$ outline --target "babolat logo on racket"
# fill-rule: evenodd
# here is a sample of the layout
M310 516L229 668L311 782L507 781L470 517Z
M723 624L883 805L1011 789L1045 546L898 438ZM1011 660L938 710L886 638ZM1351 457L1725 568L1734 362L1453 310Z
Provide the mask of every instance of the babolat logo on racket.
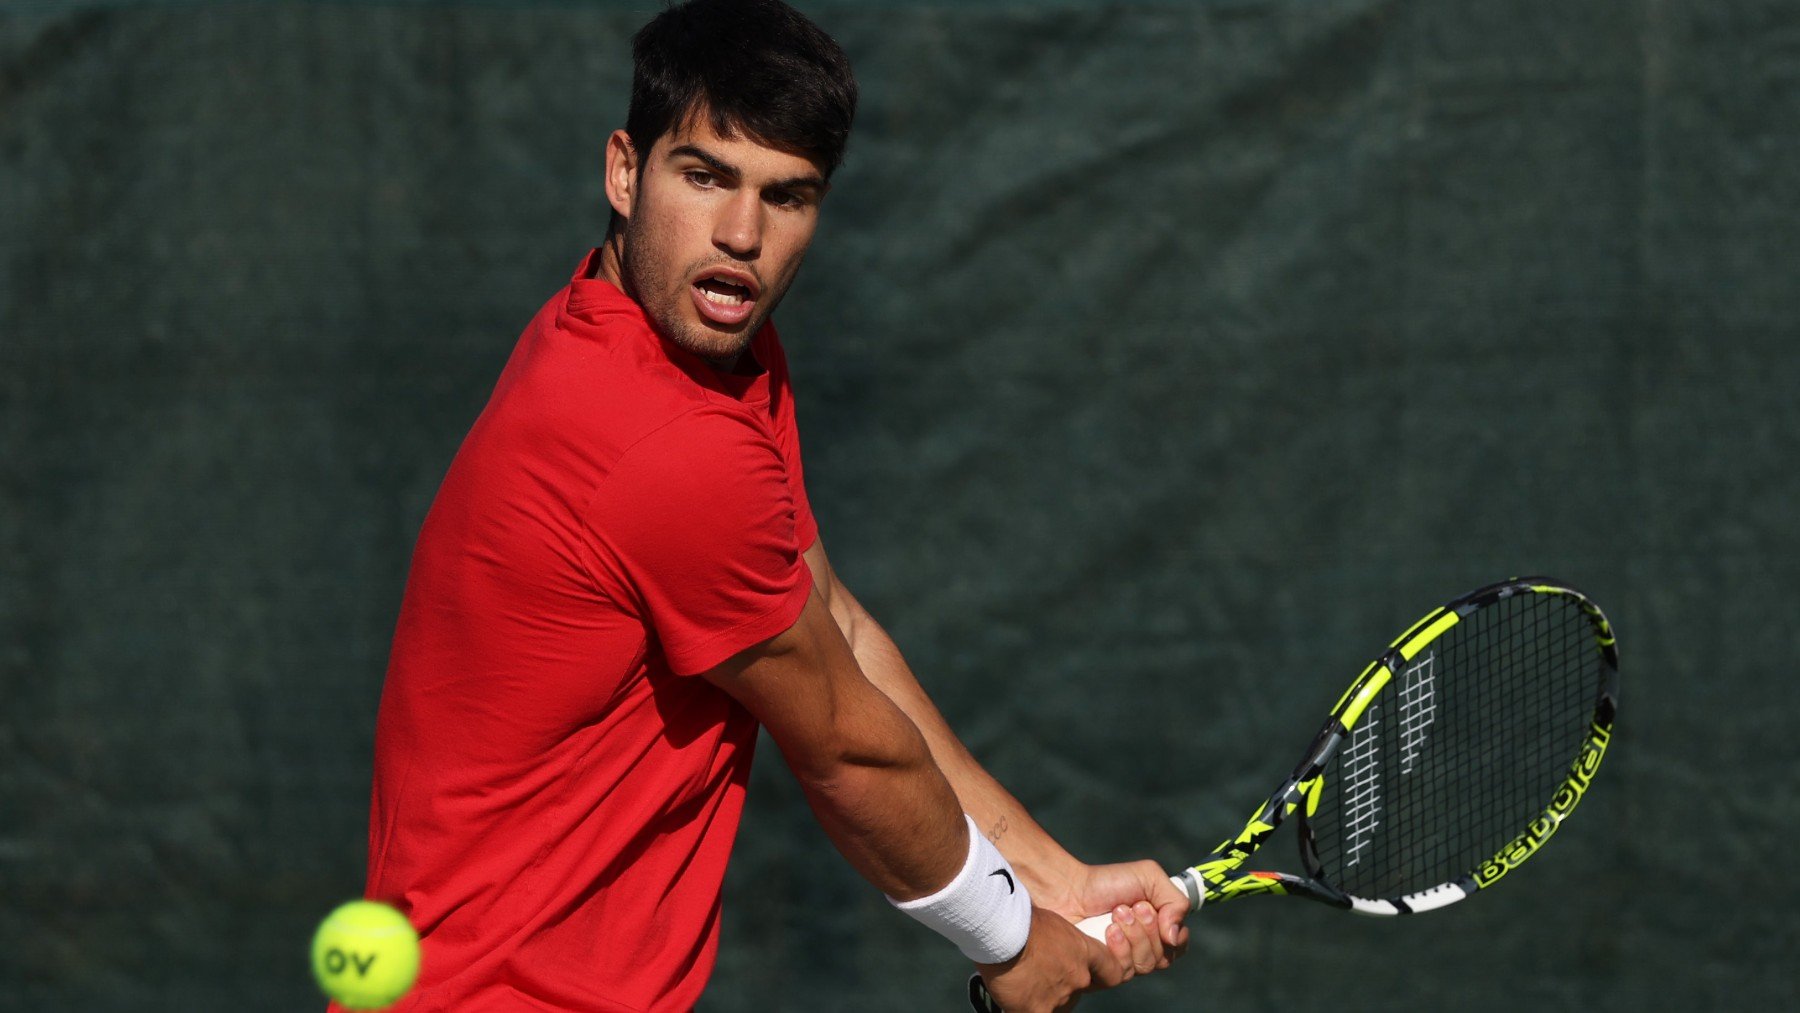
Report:
M1588 741L1572 766L1567 780L1558 789L1544 813L1530 823L1525 831L1510 842L1476 871L1474 877L1477 887L1487 887L1521 864L1558 830L1563 819L1573 811L1581 800L1599 767L1610 738L1610 730L1598 723L1590 725Z

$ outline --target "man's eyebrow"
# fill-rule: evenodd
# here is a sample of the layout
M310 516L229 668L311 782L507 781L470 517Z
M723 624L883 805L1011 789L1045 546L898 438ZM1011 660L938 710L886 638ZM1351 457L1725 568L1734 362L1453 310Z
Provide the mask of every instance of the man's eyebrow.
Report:
M694 145L684 144L670 150L669 155L671 159L684 156L693 158L704 163L716 173L736 179L742 179L744 174L739 168ZM778 180L764 188L785 189L811 189L822 193L828 185L823 177L815 173Z
M828 189L828 185L824 178L816 174L810 174L802 176L791 177L773 183L770 188L787 190L800 189L810 189L819 193L823 193Z
M684 144L674 148L668 153L670 159L685 156L694 158L706 164L716 172L722 175L738 178L743 174L738 168L707 152L691 144Z

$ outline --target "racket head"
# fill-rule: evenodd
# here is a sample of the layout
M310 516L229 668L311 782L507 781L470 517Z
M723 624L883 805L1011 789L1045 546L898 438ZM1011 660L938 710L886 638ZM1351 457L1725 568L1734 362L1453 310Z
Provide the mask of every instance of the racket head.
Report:
M1618 694L1618 652L1612 626L1596 604L1565 582L1537 576L1504 581L1471 592L1426 615L1369 666L1340 700L1320 738L1328 740L1313 777L1298 781L1301 854L1313 896L1368 914L1396 915L1438 908L1470 896L1532 857L1581 801L1611 739Z

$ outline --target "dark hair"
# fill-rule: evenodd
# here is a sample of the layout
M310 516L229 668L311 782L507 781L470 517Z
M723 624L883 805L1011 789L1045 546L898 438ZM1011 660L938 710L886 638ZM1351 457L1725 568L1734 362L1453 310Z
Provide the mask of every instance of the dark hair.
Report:
M743 133L762 143L800 153L818 163L827 177L841 164L855 113L857 88L847 56L832 38L781 0L692 0L667 9L642 28L633 39L634 75L625 129L641 159L647 158L656 140L705 107L713 130L726 137Z

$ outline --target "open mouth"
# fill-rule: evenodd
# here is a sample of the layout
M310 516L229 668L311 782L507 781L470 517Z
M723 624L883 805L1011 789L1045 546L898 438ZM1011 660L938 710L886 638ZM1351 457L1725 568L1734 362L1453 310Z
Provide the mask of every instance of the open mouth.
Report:
M754 280L735 272L715 271L703 275L692 284L691 289L696 307L703 318L723 326L732 326L742 323L754 309L758 294Z
M732 306L740 305L750 298L750 291L748 287L731 283L715 278L707 278L695 284L708 301L717 305Z

